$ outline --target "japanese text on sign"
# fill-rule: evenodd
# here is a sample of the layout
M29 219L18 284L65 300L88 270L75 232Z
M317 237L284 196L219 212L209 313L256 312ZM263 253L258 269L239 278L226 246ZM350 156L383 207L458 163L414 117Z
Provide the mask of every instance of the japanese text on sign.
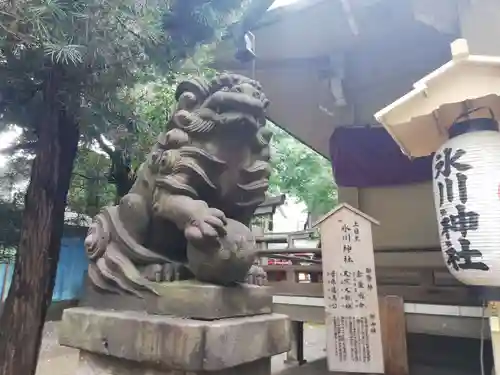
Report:
M344 316L338 317L333 317L333 321L335 344L335 354L339 361L344 362L349 360L357 362L369 363L372 357L369 340L370 323L367 317L357 318L350 316Z
M323 237L323 230L321 231L322 237L322 247L325 305L327 317L327 349L329 367L330 371L368 373L383 372L383 358L381 346L381 335L374 261L373 247L371 239L371 222L361 215L350 211L345 211L338 214L336 218L331 220L332 235Z
M473 166L459 161L467 152L462 149L445 148L442 152L436 155L435 170L434 178L438 189L439 199L439 210L441 229L441 234L445 239L445 243L447 259L447 265L456 271L465 270L475 270L488 271L489 267L482 261L482 253L478 250L473 248L474 246L467 237L468 233L479 230L480 214L467 209L468 194L467 189L467 173ZM452 209L445 207L451 204Z
M335 270L326 273L327 279L329 286L327 290L328 292L329 307L333 309L342 308L350 310L353 309L363 310L366 306L366 302L367 294L374 292L373 282L374 284L372 269L368 267L362 268L357 267L354 261L353 248L355 244L360 242L360 231L358 222L355 220L352 226L344 223L341 228L342 234L343 264L340 268L340 272Z

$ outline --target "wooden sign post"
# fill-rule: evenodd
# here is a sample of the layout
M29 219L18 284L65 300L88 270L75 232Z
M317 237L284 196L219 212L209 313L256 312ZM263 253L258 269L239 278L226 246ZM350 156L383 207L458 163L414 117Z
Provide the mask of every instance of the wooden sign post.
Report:
M384 374L384 360L378 299L372 238L372 224L379 224L376 220L346 204L341 204L317 222L315 226L319 225L322 245L323 275L327 337L327 359L329 371L334 372Z

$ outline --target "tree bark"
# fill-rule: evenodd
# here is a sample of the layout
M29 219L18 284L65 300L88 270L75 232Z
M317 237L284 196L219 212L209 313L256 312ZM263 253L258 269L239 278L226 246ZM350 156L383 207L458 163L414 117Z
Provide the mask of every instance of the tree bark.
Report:
M38 140L35 159L32 167L30 183L26 194L21 237L16 258L15 271L10 289L0 321L0 375L35 375L36 367L46 313L51 302L59 256L60 246L64 223L64 213L74 160L76 156L79 137L78 125L59 103L56 90L57 82L48 85L45 95L47 114L40 119L38 130Z

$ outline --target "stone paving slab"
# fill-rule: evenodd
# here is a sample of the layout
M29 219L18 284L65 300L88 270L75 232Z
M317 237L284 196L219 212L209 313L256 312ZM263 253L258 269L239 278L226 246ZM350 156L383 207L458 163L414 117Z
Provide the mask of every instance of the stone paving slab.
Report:
M288 368L277 373L274 375L352 375L354 374L342 373L334 373L328 372L327 368L326 357L325 359L321 359L311 362L299 367ZM416 366L411 366L410 371L410 375L478 375L474 373L458 371L455 369L447 369L418 365Z

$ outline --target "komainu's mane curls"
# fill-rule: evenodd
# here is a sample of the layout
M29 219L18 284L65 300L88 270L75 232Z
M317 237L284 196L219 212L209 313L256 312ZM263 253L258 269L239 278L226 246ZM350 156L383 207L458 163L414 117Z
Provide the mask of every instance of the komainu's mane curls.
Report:
M220 74L210 82L200 78L190 79L180 83L175 93L175 97L178 102L178 106L169 126L177 128L189 133L203 133L212 131L217 128L222 129L244 123L253 125L254 129L258 129L265 125L265 110L270 103L263 93L259 83L244 76L233 74Z

